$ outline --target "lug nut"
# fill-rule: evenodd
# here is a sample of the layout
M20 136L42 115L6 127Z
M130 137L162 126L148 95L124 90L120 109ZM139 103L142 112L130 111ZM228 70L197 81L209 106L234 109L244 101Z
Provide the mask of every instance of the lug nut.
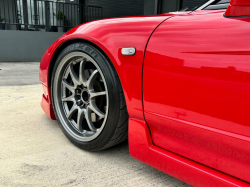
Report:
M75 93L76 91L76 94L80 95L78 94L81 94L81 90L80 89L76 89Z
M83 103L83 101L79 100L75 103L79 106L81 106Z

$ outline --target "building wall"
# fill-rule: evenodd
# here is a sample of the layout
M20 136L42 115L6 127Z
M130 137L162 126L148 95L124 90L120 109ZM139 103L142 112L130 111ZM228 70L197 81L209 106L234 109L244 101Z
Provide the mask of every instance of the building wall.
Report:
M24 62L39 62L41 59L44 53L51 44L63 34L63 33L42 32L34 31L20 31L4 30L0 30L0 62L13 62L17 61Z
M157 2L156 4L155 0L144 0L144 15L154 15L155 13L156 6L155 8L156 5L157 7Z
M103 17L106 18L116 17L129 16L143 15L144 13L144 0L85 0L85 4L88 5L100 6L103 7ZM150 0L152 1L154 0Z
M63 33L48 32L28 31L2 30L0 30L0 62L17 61L27 61L25 62L40 61L43 54L46 50L56 39L60 37ZM89 5L99 6L103 7L103 18L118 17L126 16L147 15L153 15L157 9L157 5L156 0L84 0L76 0L73 2L69 0L65 0L68 2L77 3L83 3ZM162 6L160 10L158 8L159 13L164 12L174 11L178 10L178 2L180 2L182 8L187 7L192 8L198 5L202 5L203 0L161 0ZM12 5L15 0L5 0ZM1 13L2 14L3 9L3 5L0 5ZM0 0L0 4L4 1ZM10 24L6 29L10 26Z
M144 15L152 15L171 12L177 11L181 8L180 3L181 5L181 0L144 0Z
M177 11L180 9L180 0L161 0L161 7L159 11L159 13L166 13L170 12Z
M181 7L184 8L188 7L189 9L190 10L196 7L196 6L200 6L208 1L209 0L182 0L182 4Z
M3 22L12 22L16 23L17 21L17 8L15 0L0 0L0 17L5 19L4 20ZM14 29L12 28L16 29L16 26L14 25L10 25L6 26L6 29ZM15 12L11 13L9 13L9 10L16 10Z

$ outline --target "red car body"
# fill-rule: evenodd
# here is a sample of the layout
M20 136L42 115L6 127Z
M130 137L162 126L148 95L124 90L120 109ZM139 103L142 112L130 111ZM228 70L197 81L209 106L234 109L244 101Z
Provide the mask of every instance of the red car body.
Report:
M120 78L124 92L129 116L129 148L131 156L194 186L250 186L250 64L250 47L247 41L250 41L250 17L228 18L224 16L225 10L214 11L210 10L202 10L175 14L164 14L157 16L108 19L90 22L77 27L68 32L60 38L47 50L42 59L40 69L40 79L43 85L44 92L41 104L44 111L50 118L56 119L51 105L50 84L53 66L57 57L64 47L74 42L83 41L90 43L102 50L113 63ZM136 47L136 54L132 56L122 56L121 49L125 47Z

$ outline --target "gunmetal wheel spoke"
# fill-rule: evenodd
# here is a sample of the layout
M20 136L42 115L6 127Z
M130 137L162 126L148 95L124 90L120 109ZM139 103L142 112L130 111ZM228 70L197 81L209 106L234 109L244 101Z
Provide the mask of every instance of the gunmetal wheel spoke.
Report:
M92 113L90 108L88 106L86 110L85 116L88 126L89 127L91 131L96 132L96 130L95 126L94 126L92 121L91 114Z
M94 81L98 74L99 73L98 70L95 70L90 76L86 84L87 88L90 90L94 89L93 88L93 85Z
M90 95L90 99L98 96L106 95L106 91L98 92L94 92L96 91L93 90L89 91Z
M75 104L74 104L68 113L67 116L68 119L71 120L74 113L78 110L78 106Z
M79 80L80 84L82 84L86 87L87 80L86 77L85 72L84 74L85 69L86 59L85 59L80 62L79 73Z
M85 109L80 109L78 110L77 123L77 128L81 133L83 131L82 126L83 120L85 117L85 111L86 113Z
M69 69L70 75L74 85L74 88L78 87L76 86L79 85L79 79L76 74L73 68L73 64L72 63L69 67Z
M73 93L74 91L74 86L70 85L64 78L62 81L62 84L67 88Z
M74 102L75 101L73 93L71 96L67 97L62 97L62 101L65 102L69 101Z
M93 101L91 101L89 107L90 109L100 117L102 118L105 117L105 113L104 113L101 111L100 110L96 105L97 104Z

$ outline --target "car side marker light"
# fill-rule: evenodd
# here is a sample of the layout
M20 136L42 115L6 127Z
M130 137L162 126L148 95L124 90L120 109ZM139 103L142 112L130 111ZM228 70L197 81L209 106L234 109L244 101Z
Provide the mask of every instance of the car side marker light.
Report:
M136 49L133 47L124 47L126 48L122 48L121 53L126 56L131 56L135 54L136 53Z

